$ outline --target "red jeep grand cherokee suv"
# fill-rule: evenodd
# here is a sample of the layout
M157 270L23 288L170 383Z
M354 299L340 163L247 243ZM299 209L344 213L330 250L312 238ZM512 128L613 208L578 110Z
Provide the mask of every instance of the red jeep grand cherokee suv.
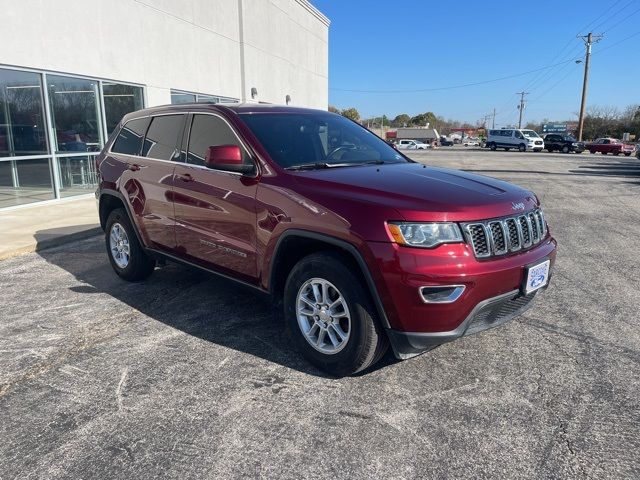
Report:
M302 353L317 366L335 375L348 375L363 370L381 358L390 343L397 358L409 358L450 340L502 324L525 310L547 284L556 249L535 194L500 180L415 163L355 122L325 111L262 105L181 104L138 111L125 116L97 159L101 180L96 194L110 262L118 275L127 280L140 280L151 274L158 259L170 259L194 265L271 294L283 307L285 318Z

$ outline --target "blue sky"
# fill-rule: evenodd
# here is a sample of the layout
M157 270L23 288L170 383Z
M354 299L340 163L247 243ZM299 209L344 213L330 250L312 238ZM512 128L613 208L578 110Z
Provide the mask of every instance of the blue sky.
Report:
M402 113L414 114L430 111L445 117L474 123L497 108L496 126L517 122L519 96L514 93L523 90L530 91L524 121L577 119L584 64L577 64L572 60L584 57L584 44L575 36L592 30L606 35L592 50L588 105L625 107L640 102L640 56L640 0L544 0L532 2L489 2L410 0L311 0L331 21L329 36L329 103L340 108L356 107L363 117L384 114L392 116ZM342 90L418 90L455 86L515 75L561 62L566 62L548 69L482 85L433 91L368 93Z

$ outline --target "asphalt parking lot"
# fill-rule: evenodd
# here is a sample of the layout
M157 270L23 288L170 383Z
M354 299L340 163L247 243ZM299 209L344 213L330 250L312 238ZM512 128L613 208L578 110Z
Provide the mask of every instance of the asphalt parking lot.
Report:
M560 249L551 286L532 309L504 327L461 339L406 362L395 362L389 355L376 370L354 378L328 379L298 357L264 299L231 283L173 264L159 269L144 284L126 284L111 273L101 237L0 261L0 478L337 478L640 478L640 279L637 240L640 236L640 160L630 157L521 153L445 147L412 155L425 163L462 169L511 181L537 191Z

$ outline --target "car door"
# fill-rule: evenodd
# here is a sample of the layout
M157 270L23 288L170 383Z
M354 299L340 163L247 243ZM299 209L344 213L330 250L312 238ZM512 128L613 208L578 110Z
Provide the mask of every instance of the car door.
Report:
M176 233L177 247L181 254L195 263L250 280L257 279L256 241L256 201L257 177L233 172L208 168L205 164L206 153L209 146L236 145L240 147L245 164L254 162L237 134L226 120L218 114L203 114L197 113L190 116L185 136L186 154L185 163L178 164L175 170L175 188L173 196L176 215Z
M166 114L143 119L148 125L140 154L128 158L128 170L120 179L122 193L127 197L132 215L137 224L138 230L148 247L169 250L175 248L175 214L171 195L173 187L174 160L179 156L178 142L182 135L186 116L182 114ZM130 128L128 133L123 129L120 134L130 135L134 128Z

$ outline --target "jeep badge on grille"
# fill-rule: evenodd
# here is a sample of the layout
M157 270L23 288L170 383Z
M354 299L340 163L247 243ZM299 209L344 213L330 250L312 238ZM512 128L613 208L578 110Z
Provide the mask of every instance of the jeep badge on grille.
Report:
M517 203L516 202L512 202L512 206L513 210L524 210L525 208L525 204L521 202Z

